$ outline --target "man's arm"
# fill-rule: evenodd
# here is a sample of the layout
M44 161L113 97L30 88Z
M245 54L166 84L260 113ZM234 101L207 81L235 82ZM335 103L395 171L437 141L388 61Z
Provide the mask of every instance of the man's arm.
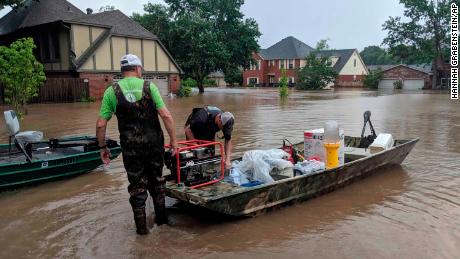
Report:
M172 116L168 109L164 107L165 108L158 109L158 112L163 121L164 124L170 138L170 143L171 147L175 150L177 149L177 143L175 130L174 121Z
M232 143L231 139L227 140L226 138L225 141L225 148L224 146L225 152L225 159L226 167L228 170L231 166L231 159Z
M99 117L96 124L96 136L98 143L99 147L106 145L105 142L106 129L107 125L107 120L102 118L103 117ZM100 149L100 156L102 161L106 165L110 163L110 155L111 157L110 151L107 147Z
M186 140L190 140L195 139L192 131L191 128L190 124L184 127L184 131L186 136Z

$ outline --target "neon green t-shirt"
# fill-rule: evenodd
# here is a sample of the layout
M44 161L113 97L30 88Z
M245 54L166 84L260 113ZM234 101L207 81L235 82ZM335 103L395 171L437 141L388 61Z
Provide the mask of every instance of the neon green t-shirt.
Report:
M142 95L144 80L136 77L130 77L120 80L118 83L125 97L128 101L133 102L139 101L142 97ZM116 111L117 99L113 88L114 87L110 86L105 90L102 102L99 115L105 120L109 120ZM158 89L153 83L150 83L151 96L156 105L157 110L166 107L162 99Z

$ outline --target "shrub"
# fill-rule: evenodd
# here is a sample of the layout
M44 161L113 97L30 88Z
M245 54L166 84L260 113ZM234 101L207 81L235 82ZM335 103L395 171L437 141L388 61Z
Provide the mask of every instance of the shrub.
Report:
M364 86L370 89L377 89L378 87L379 82L381 79L383 75L383 71L381 69L377 69L377 70L370 71L369 74L364 76L364 81L363 79Z

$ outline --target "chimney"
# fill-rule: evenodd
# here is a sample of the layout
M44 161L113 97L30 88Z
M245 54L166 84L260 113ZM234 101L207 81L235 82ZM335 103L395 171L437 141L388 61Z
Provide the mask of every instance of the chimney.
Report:
M94 11L90 8L87 8L86 11L88 15L92 14L93 12Z

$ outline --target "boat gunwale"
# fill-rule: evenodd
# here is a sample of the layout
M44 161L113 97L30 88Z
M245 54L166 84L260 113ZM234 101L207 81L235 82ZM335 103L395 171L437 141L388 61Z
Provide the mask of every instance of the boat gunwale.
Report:
M91 155L101 152L98 150L94 150L96 151L83 152L69 155L65 155L65 156L39 160L33 160L30 162L25 161L23 162L1 163L0 164L0 169L12 166L29 165L33 165L39 163L63 159L76 157L84 155ZM76 137L62 138L60 139L71 140L83 140L93 138L95 137L87 136L74 136ZM121 153L121 148L119 144L117 142L118 146L116 147L110 148L109 147L110 151L115 150L120 150ZM4 148L9 146L9 144L0 144L0 149ZM47 143L47 141L38 141L40 142L35 142L38 143ZM57 167L60 165L56 165L48 168ZM36 168L31 168L31 170L36 170ZM2 174L0 173L0 175L4 175Z

